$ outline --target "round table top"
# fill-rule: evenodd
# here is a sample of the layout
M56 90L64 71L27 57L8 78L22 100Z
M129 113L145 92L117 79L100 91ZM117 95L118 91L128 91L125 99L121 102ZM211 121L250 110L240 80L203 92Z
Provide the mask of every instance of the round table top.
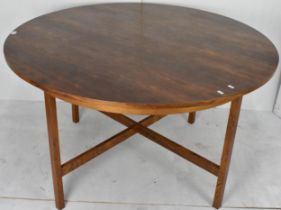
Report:
M249 26L226 17L195 9L174 6L151 4L123 3L116 3L85 6L68 9L48 14L34 19L22 25L9 35L4 46L5 57L12 70L23 79L54 96L75 104L87 106L98 110L119 113L146 114L166 114L199 110L223 104L252 91L266 83L272 76L278 64L278 54L273 44L263 35Z

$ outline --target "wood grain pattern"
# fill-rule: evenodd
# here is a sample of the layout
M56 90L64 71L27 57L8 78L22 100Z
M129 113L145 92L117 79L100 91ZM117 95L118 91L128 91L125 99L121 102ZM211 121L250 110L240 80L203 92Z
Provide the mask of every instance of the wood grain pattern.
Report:
M13 71L21 78L45 92L45 99L54 189L57 209L63 209L64 203L62 176L70 172L134 134L139 133L217 176L217 184L213 206L217 208L221 206L240 109L242 96L262 86L272 77L278 64L279 58L276 48L264 35L244 24L222 16L190 8L155 4L118 3L94 5L74 8L48 14L34 19L17 28L15 33L9 35L4 45L5 58ZM146 127L166 115L182 112L190 112L189 122L194 123L196 111L212 107L232 101L222 157L219 166ZM72 104L73 123L79 121L79 106L93 108L103 112L117 121L131 127L104 142L61 165L56 107L55 98L59 98ZM153 115L138 123L123 115L113 113Z
M69 9L44 15L26 23L16 29L17 33L8 37L4 46L5 57L12 70L23 79L56 97L74 104L88 107L107 112L139 114L167 114L181 112L190 112L215 106L228 102L258 88L267 82L272 76L278 64L278 55L275 47L265 36L246 25L225 17L195 9L164 5L127 3L117 3L87 6Z

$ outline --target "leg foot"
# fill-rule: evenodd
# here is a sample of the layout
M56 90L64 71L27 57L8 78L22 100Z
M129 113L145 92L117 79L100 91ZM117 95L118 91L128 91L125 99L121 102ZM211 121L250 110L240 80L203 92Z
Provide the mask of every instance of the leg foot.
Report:
M196 115L196 112L190 112L188 118L188 123L190 124L194 124Z

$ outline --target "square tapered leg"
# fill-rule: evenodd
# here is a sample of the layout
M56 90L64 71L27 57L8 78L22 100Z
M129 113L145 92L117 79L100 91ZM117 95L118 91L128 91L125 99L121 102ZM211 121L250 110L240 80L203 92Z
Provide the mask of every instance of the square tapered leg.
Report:
M53 183L55 198L56 206L58 210L63 209L65 205L64 200L63 184L62 179L62 172L60 156L60 149L59 142L58 125L57 118L56 103L56 99L46 93L45 94L45 103L47 122L48 129L49 143L50 156L51 160L52 171Z
M238 123L241 105L242 99L242 97L232 101L229 116L227 128L224 143L220 166L219 169L217 182L216 186L215 195L213 203L213 207L217 209L221 207L222 202L227 178L232 153L234 141Z

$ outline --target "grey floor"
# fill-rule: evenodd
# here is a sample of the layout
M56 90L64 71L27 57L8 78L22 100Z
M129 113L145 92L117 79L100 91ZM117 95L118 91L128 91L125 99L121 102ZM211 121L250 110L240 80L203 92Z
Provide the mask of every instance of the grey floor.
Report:
M202 209L210 210L216 181L215 177L168 151L138 135L136 135L63 178L67 210L81 209L86 210L120 210L151 210L197 210ZM37 209L54 209L53 195L45 118L44 104L40 102L0 101L0 210ZM269 112L242 111L237 134L229 176L223 205L225 209L281 209L281 120ZM214 109L198 113L197 120L193 126L186 123L186 115L175 115L169 116L154 124L151 128L197 152L215 162L219 161L228 111L224 109ZM65 161L123 129L124 127L96 111L81 109L81 121L78 125L71 122L70 105L60 102L58 107L62 153L62 160Z

